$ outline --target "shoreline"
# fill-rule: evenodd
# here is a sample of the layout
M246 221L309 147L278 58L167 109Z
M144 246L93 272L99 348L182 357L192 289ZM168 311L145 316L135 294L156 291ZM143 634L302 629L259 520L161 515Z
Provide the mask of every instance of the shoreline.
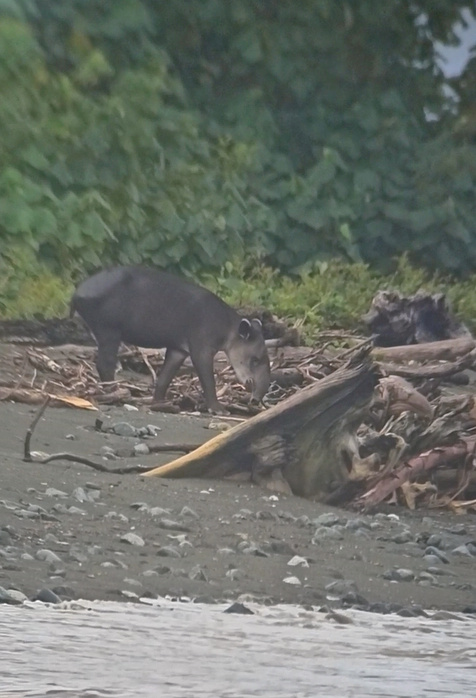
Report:
M22 462L23 440L37 408L15 403L1 402L0 411L3 484L0 499L0 586L31 598L44 589L43 600L70 599L130 601L138 598L183 597L210 603L235 600L359 609L410 616L423 614L423 609L475 613L476 520L473 515L457 516L447 511L413 511L391 506L382 507L379 513L367 514L326 506L293 496L277 495L248 482L197 479L170 480L99 472L75 463L57 460L46 465ZM32 450L49 453L68 451L97 461L114 452L125 455L113 460L101 460L106 465L161 464L174 457L168 453L127 456L135 445L146 444L148 439L94 431L95 412L64 408L49 408L40 420L32 440ZM101 411L108 424L126 423L135 427L154 426L163 442L202 442L212 437L209 416L173 415L115 407Z

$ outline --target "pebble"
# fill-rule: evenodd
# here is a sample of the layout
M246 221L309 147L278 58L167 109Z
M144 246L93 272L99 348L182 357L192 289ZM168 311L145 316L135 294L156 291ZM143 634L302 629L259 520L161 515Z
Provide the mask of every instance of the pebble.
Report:
M129 532L120 537L120 541L128 543L135 546L143 547L145 544L144 540L138 535L132 532Z
M329 512L321 515L311 521L312 525L318 527L322 526L327 527L331 527L341 523L345 524L347 521L346 519L342 520L339 516L331 512Z
M151 424L146 425L146 427L149 434L150 435L154 437L158 435L158 433L162 430L159 426Z
M167 515L171 513L170 510L157 506L154 507L148 508L147 509L148 513L152 516L162 516ZM140 510L143 511L143 509Z
M290 559L287 563L287 565L292 566L296 566L309 567L309 564L306 558L296 555Z
M253 555L259 557L269 557L269 553L268 553L255 543L251 543L248 541L243 541L237 545L237 549L241 552L248 555Z
M133 450L135 455L148 455L150 452L150 450L146 443L141 443L134 445Z
M158 548L157 553L158 556L165 557L181 558L182 556L179 550L174 546L165 546Z
M115 434L120 436L127 437L136 436L137 432L135 427L129 423L125 422L119 422L112 425L111 429Z
M224 611L224 613L228 613L248 615L254 614L254 612L243 604L244 603L235 602Z
M65 437L66 440L76 440L76 436L74 434L68 433L70 434L66 434Z
M338 580L328 583L325 587L326 592L340 596L347 593L351 591L356 592L358 591L356 583L352 580L347 580Z
M121 513L119 513L115 511L108 511L104 516L104 518L117 520L124 523L128 523L129 521L128 517L127 517Z
M75 499L81 503L87 502L90 501L88 495L82 487L78 487L73 490L72 495Z
M166 518L162 518L157 521L157 525L161 528L167 530L172 530L186 532L191 532L191 529L187 526L179 522Z
M123 406L124 410L128 411L129 412L138 412L139 410L137 406L126 403Z
M8 590L0 586L0 604L2 603L12 605L16 605L20 604L24 601L19 599L16 595L15 590Z
M415 577L415 573L411 570L403 568L398 569L385 571L382 575L384 579L392 581L412 581Z
M195 565L190 571L188 575L189 579L196 580L208 582L208 577L205 571L200 565Z
M283 583L298 586L302 584L298 577L294 576L290 576L283 579Z
M238 580L242 578L245 576L243 570L242 570L238 568L231 568L233 569L229 569L226 573L226 577L234 581Z
M460 556L473 557L473 556L469 549L467 545L462 545L457 547L452 550L452 554Z
M194 510L189 507L185 505L182 509L179 514L179 517L188 517L193 518L198 520L199 516Z
M117 455L114 449L109 446L105 445L100 448L100 455L104 458L110 460L115 460L117 459Z
M405 530L391 537L390 540L398 544L404 544L413 541L413 537L412 533L408 530Z
M41 588L37 593L32 599L34 601L39 601L45 603L49 603L56 604L61 603L60 597L51 590L47 588Z
M311 543L315 545L319 544L319 541L327 539L340 540L344 538L341 528L334 527L330 528L328 527L322 526L316 530L311 541Z
M69 495L65 492L54 488L47 488L45 492L45 496L52 497L59 497L64 498L68 496Z
M48 549L41 549L36 552L36 559L50 563L55 563L62 562L61 558L57 554L52 551Z
M435 557L447 565L450 562L446 554L437 548L433 546L427 546L424 552L425 559L428 561L428 556Z
M325 617L328 620L332 620L340 624L346 625L354 623L354 620L348 616L342 613L336 611L332 609L331 608Z
M357 531L361 529L370 529L370 524L368 521L358 518L357 518L347 520L346 525L345 523L345 528L353 531Z

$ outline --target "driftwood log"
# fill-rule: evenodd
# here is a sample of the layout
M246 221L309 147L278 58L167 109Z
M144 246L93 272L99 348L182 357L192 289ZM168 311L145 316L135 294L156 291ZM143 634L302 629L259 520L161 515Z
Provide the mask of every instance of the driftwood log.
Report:
M372 335L376 345L383 346L393 346L425 343L454 338L471 336L466 326L453 315L450 305L444 294L440 293L432 295L421 290L412 296L405 297L397 291L387 290L380 290L372 301L369 311L364 315L363 319Z
M354 434L370 404L378 378L367 352L357 355L345 366L288 398L278 405L219 435L192 452L146 473L147 476L172 477L245 477L274 489L316 499L324 497L347 481L353 463L358 456L357 443Z

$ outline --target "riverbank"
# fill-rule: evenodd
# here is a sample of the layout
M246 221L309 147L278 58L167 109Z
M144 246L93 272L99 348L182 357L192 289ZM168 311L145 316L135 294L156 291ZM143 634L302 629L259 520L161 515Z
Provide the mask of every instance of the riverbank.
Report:
M2 488L0 498L0 587L13 591L10 601L36 597L53 600L52 592L62 599L130 600L141 597L186 597L208 602L237 599L271 603L349 606L384 612L394 610L404 615L419 614L419 608L475 612L476 519L471 514L459 517L445 511L412 512L391 506L369 516L325 506L292 496L276 495L249 483L203 480L164 480L98 472L86 466L59 460L46 465L22 462L23 440L37 408L4 402L0 403ZM31 444L32 450L49 453L67 451L110 465L159 464L171 459L171 454L145 454L148 437L125 436L93 429L97 413L85 410L49 408L38 425ZM103 409L107 427L123 422L133 427L156 427L154 441L200 443L212 437L209 416L171 415L116 407ZM127 455L138 445L139 455ZM113 452L120 456L108 461Z

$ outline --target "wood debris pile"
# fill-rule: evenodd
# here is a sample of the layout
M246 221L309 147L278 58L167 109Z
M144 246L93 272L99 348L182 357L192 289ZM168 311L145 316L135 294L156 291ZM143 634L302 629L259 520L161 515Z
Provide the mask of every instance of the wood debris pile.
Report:
M468 371L476 368L476 342L468 337L430 344L370 350L380 377L369 416L358 431L359 456L349 464L348 481L327 494L327 502L371 508L384 502L397 501L408 506L449 507L459 513L476 508L476 409L472 385L466 386ZM41 405L48 394L51 405L66 405L94 409L102 405L125 404L150 405L153 379L161 364L163 353L126 347L120 355L119 380L106 384L99 383L94 365L95 349L83 346L37 347L2 344L0 348L0 399ZM343 366L355 350L370 341L348 336L349 349L335 350L336 338L342 343L342 335L335 334L319 348L289 347L270 348L273 382L264 405L271 407ZM264 409L249 406L249 395L236 381L224 358L217 357L216 372L218 398L234 413L249 417ZM199 382L190 365L186 365L171 386L168 397L171 411L193 411L204 408Z

